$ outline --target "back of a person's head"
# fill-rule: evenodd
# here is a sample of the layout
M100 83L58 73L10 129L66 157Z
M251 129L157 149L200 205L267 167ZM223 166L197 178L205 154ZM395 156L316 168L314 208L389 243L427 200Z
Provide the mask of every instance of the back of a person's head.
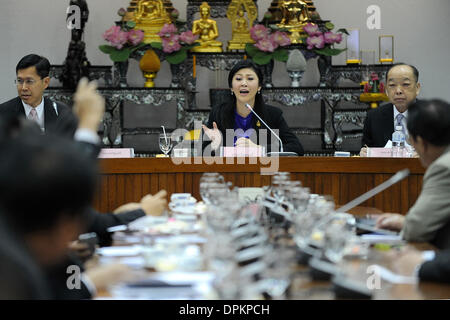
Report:
M20 232L30 233L51 228L63 215L67 216L84 218L85 209L91 204L95 188L97 171L94 162L80 154L72 141L49 135L38 135L21 134L6 141L1 144L2 161L0 163L0 206L8 216L10 220Z
M407 127L410 135L416 140L418 136L435 146L443 146L450 145L450 104L442 100L436 99L431 100L419 100L408 107L408 114Z
M42 78L48 77L50 72L50 68L51 66L49 61L47 58L34 54L29 54L21 59L18 63L16 67L16 73L20 70L26 69L34 66L36 69L37 74Z

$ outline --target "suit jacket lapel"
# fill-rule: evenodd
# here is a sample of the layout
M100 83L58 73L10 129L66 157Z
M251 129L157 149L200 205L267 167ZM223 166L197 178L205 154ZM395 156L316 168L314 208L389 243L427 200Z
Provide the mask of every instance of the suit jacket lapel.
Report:
M26 116L24 107L21 99L19 98L21 97L17 97L14 102L14 108L17 115L21 115Z
M44 98L44 120L45 124L44 125L46 129L52 126L56 123L57 119L57 116L55 110L54 110L52 101L46 98Z
M392 104L388 104L384 110L383 111L383 119L382 124L383 122L383 134L386 141L391 140L392 138L392 132L395 131L394 124L393 116L394 114L393 110L394 106Z

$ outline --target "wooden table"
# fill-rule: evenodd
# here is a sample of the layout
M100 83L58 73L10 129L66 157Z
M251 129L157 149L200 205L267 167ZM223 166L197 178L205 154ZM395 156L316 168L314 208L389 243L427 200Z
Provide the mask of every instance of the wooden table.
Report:
M154 194L161 189L166 189L169 194L177 192L188 192L200 201L199 188L199 180L204 172L219 172L224 175L225 179L240 187L259 187L270 184L271 174L261 174L261 168L267 168L268 161L279 161L278 166L273 165L279 171L290 171L292 179L302 181L303 186L310 188L312 193L333 195L337 205L342 205L346 203L388 179L397 171L407 168L411 171L411 175L404 180L365 202L360 206L374 207L386 212L397 212L405 214L414 203L420 193L424 171L418 159L412 158L397 159L391 158L363 158L357 157L345 158L323 157L283 157L279 158L227 158L216 158L220 163L209 164L215 159L211 158L145 158L123 159L100 159L101 176L99 190L94 205L100 212L109 212L121 205L128 202L138 202L143 195L150 193Z

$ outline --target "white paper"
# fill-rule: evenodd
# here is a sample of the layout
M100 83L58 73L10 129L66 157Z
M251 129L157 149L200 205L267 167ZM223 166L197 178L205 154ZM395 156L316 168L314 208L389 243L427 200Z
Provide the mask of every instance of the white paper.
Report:
M393 141L389 140L388 141L384 147L385 148L392 148L392 142Z
M401 244L405 242L401 237L400 235L391 235L371 234L364 234L359 237L364 241L364 242L372 244L373 243L378 243L397 244Z
M135 256L141 254L142 250L142 246L138 245L140 246L121 246L105 247L99 248L95 251L100 255L108 257L116 257Z
M379 265L374 265L375 269L374 268L374 273L379 275L384 280L394 284L414 284L418 282L418 280L416 277L400 275L392 272L389 270Z

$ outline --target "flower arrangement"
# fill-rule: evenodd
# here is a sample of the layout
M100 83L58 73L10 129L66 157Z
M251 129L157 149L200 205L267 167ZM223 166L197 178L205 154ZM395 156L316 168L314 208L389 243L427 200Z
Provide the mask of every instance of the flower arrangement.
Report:
M246 43L246 52L256 64L263 65L268 64L273 59L284 62L288 60L288 54L287 50L282 48L291 44L291 41L289 37L285 32L276 31L272 34L270 29L261 24L255 24L250 30L251 39L255 41L255 44Z
M110 45L100 45L99 48L103 53L108 54L113 62L123 62L129 59L130 54L136 50L146 45L146 44L142 42L144 38L144 32L141 30L135 30L136 23L132 21L125 22L127 23L122 22L120 26L113 26L110 28L102 35L104 39L110 43ZM118 11L118 15L123 17L126 13L125 9L122 8Z
M380 81L378 74L374 72L372 72L370 78L371 78L364 86L364 93L384 93L384 83Z
M198 35L194 35L191 30L180 33L176 26L173 24L165 24L158 34L162 41L161 43L157 42L152 42L151 45L153 48L162 50L166 55L166 60L171 64L179 64L183 62L187 57L187 53L190 49L200 44L194 42L198 39Z
M316 54L326 56L334 56L340 54L347 49L340 49L334 48L334 44L338 44L342 42L343 37L342 35L343 33L348 34L347 29L340 29L335 33L331 31L335 28L333 24L328 22L324 25L328 31L324 32L320 31L318 24L309 23L303 28L307 35L307 36L302 39L307 46L307 50L313 50Z

